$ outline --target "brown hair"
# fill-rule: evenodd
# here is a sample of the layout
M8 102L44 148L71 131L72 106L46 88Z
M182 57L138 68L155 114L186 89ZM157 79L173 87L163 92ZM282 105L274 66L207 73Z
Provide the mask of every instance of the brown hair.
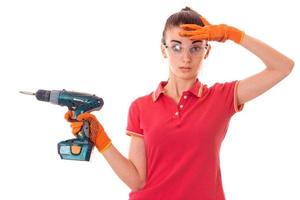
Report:
M200 14L188 7L186 7L182 9L178 12L171 15L166 21L161 40L162 44L165 44L165 35L167 30L173 27L176 27L182 24L196 24L202 26L204 26L203 22L200 19Z

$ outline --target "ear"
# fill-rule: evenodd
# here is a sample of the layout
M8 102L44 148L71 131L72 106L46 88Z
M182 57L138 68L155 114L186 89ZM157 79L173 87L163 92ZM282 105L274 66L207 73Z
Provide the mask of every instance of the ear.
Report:
M211 45L209 43L208 48L204 57L205 60L207 58L209 54L211 49Z
M165 46L162 44L161 45L161 51L164 58L167 58L167 55Z

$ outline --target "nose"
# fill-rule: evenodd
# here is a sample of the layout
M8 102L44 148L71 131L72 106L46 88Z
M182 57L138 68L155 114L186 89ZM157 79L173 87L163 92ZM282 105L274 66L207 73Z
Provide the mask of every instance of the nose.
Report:
M186 50L186 51L183 52L182 58L185 63L187 63L191 62L191 58L192 60L190 52Z

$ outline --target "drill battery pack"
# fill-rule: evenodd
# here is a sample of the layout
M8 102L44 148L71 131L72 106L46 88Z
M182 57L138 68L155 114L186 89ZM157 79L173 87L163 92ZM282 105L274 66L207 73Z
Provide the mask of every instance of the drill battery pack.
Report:
M59 143L58 144L58 152L61 158L62 159L73 160L84 161L88 161L90 160L90 156L93 148L93 143L88 139L83 140L81 139L76 138L74 139L66 140Z

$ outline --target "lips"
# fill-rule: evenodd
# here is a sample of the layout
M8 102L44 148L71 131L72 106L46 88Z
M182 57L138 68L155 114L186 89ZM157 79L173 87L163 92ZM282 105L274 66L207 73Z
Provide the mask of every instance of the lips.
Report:
M192 68L190 67L188 67L182 66L178 68L180 69L187 70Z

